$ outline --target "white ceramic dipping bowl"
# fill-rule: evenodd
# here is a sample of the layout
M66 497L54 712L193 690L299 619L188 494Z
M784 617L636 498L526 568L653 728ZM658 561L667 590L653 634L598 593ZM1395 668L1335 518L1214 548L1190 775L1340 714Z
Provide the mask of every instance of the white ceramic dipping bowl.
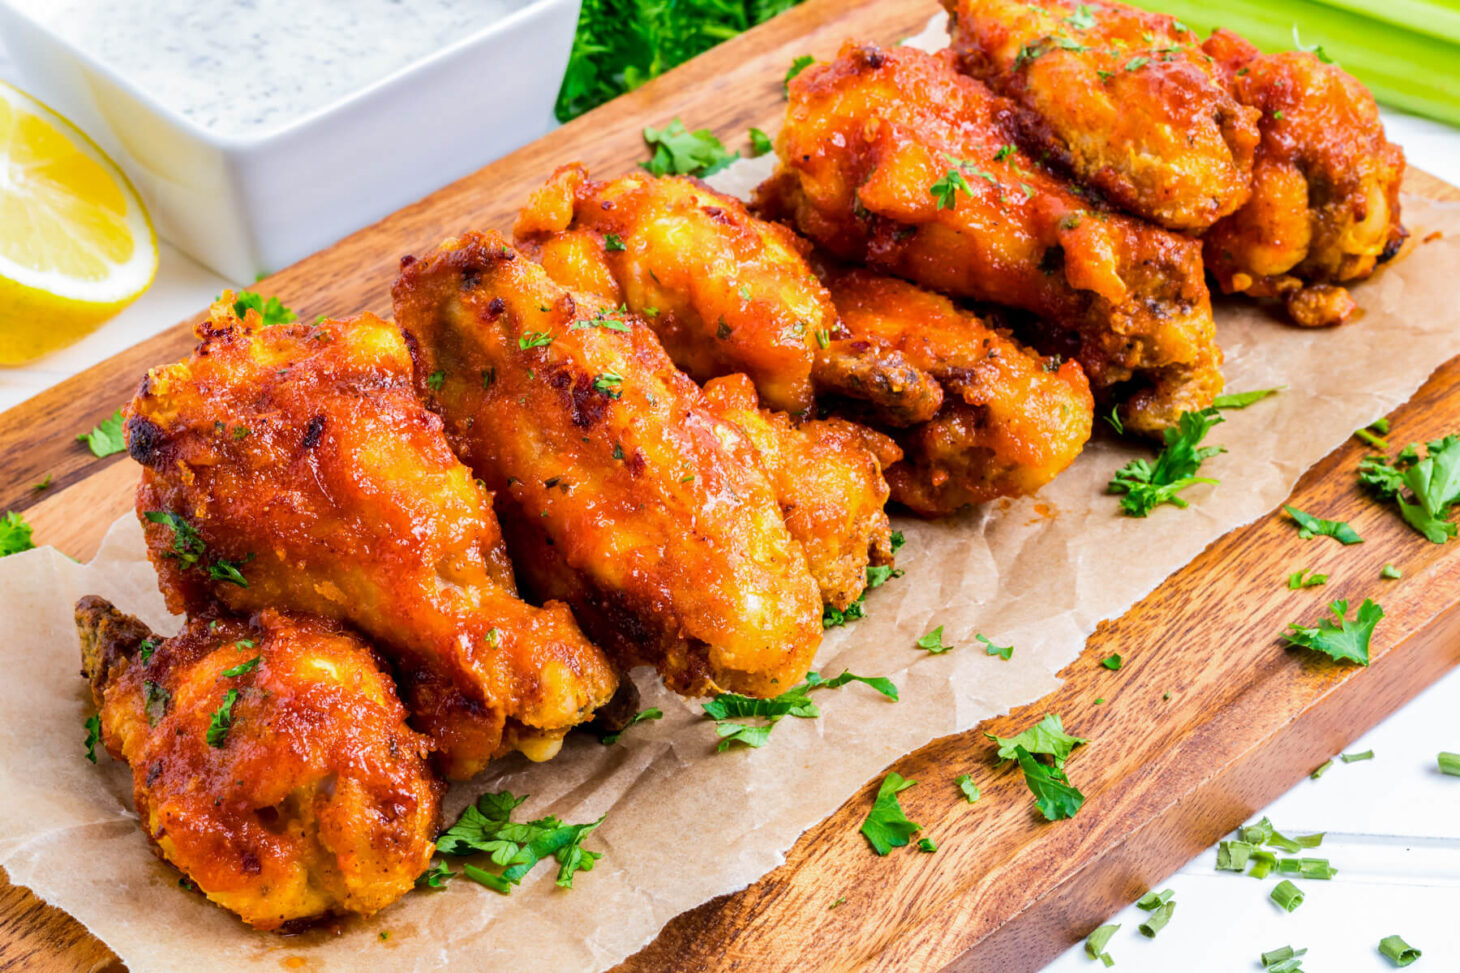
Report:
M0 0L0 35L26 89L86 131L122 166L144 197L160 235L226 278L245 284L292 263L546 133L555 126L552 109L572 45L581 0L534 0L459 40L282 127L242 138L209 131L168 107L6 1Z

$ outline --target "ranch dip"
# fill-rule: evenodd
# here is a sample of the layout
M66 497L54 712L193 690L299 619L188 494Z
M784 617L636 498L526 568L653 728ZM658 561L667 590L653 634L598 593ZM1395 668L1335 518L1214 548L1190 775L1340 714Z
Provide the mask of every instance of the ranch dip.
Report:
M487 27L532 0L212 0L8 0L12 4L157 101L202 128L229 137L257 137L282 128ZM449 105L422 108L449 112Z

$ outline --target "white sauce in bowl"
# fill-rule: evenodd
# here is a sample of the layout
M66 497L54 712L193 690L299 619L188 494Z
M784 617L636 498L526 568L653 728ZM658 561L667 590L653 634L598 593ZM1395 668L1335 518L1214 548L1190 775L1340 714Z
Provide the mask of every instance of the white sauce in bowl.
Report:
M232 137L256 137L288 125L485 28L532 0L213 0L10 0L11 4L165 106L211 132Z

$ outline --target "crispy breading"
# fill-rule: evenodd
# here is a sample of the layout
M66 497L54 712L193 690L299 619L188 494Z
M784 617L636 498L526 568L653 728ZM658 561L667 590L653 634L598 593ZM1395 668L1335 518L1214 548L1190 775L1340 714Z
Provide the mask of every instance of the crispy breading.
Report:
M1039 316L1028 330L1040 348L1078 359L1099 399L1120 402L1125 425L1149 433L1174 425L1183 410L1204 408L1221 388L1220 359L1198 242L1101 209L1014 146L1010 103L953 70L951 52L933 56L907 47L888 49L849 42L832 63L810 66L791 81L787 119L776 144L782 167L756 194L766 212L791 218L799 229L839 258L867 265L952 295L1005 304Z
M393 291L396 319L413 346L418 390L442 416L453 447L495 493L505 532L525 581L536 593L569 600L583 624L624 665L653 664L676 691L698 694L722 689L763 696L783 691L805 674L821 638L821 602L801 548L788 533L772 488L744 431L714 415L699 388L673 364L653 332L641 319L595 297L567 291L495 233L467 233L419 259L405 258Z
M564 734L612 696L617 680L609 660L582 635L565 604L533 607L516 597L513 575L487 493L450 451L440 422L413 394L411 357L398 329L369 314L354 319L262 327L254 310L240 322L225 295L199 330L201 344L189 360L151 370L127 412L126 433L130 455L145 467L136 502L162 589L172 610L199 612L218 602L239 613L274 607L343 620L371 638L398 669L404 698L419 728L433 738L448 775L465 779L513 747L541 760L555 753Z
M707 382L704 389L711 411L740 427L753 442L760 461L772 483L790 535L801 544L824 602L840 610L854 602L865 590L867 566L893 564L890 523L884 508L890 491L882 471L902 457L893 439L864 426L837 417L794 424L788 414L760 409L755 389L748 376L732 375Z
M946 392L943 407L928 421L895 432L906 458L887 469L893 499L924 516L948 515L963 506L1001 497L1032 494L1074 461L1089 438L1093 422L1093 399L1079 363L1043 357L944 297L903 281L860 269L827 268L823 275L849 336L842 341L859 346L855 355L868 361L894 356L935 377Z
M1399 192L1405 165L1402 148L1388 142L1372 94L1338 66L1305 52L1262 53L1232 32L1218 30L1202 46L1226 77L1237 99L1260 113L1261 140L1257 150L1251 200L1240 210L1215 225L1204 239L1207 265L1224 292L1283 298L1295 323L1308 326L1340 324L1356 306L1339 284L1365 279L1397 252L1408 234L1401 223Z
M102 741L110 755L131 765L139 821L158 854L178 868L205 895L258 929L289 928L324 916L375 913L405 894L430 863L439 816L439 783L428 773L429 740L411 730L390 678L368 645L336 623L266 610L250 619L192 617L178 636L165 640L97 596L85 596L75 606L84 666L99 710Z
M1066 0L942 0L950 15L950 33L960 69L1014 101L1018 135L1025 147L1048 153L1059 165L1121 207L1169 229L1199 232L1237 209L1249 196L1258 112L1233 97L1216 68L1200 49L1198 36L1167 15L1147 12L1112 0L1089 4Z

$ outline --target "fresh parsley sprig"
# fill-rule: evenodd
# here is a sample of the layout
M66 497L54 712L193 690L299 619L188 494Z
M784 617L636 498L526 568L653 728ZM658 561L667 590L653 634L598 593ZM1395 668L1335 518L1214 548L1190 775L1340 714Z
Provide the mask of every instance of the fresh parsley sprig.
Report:
M1359 480L1380 497L1396 502L1404 520L1433 543L1442 544L1457 536L1457 525L1451 520L1455 504L1460 503L1460 436L1452 435L1424 444L1425 456L1420 457L1420 444L1412 443L1400 452L1393 461L1377 456L1366 457L1359 465Z
M1179 496L1180 492L1199 483L1218 483L1216 479L1194 476L1203 461L1226 451L1223 447L1199 445L1212 428L1224 420L1215 406L1199 411L1182 412L1176 428L1164 430L1165 446L1154 462L1144 459L1133 460L1118 471L1108 485L1109 493L1121 494L1120 507L1128 517L1145 517L1160 504L1171 504L1180 508L1188 507L1187 502Z
M862 825L860 830L878 856L886 856L894 848L909 845L912 836L921 830L922 826L908 819L897 796L901 792L916 785L918 781L905 779L895 772L889 772L880 785L872 807Z
M125 447L123 428L123 419L121 411L117 410L109 417L101 422L89 432L80 434L76 437L78 441L85 443L96 457L105 457L123 451Z
M0 518L0 557L6 556L35 548L32 538L33 530L20 512L7 510Z
M643 131L644 140L652 151L652 159L639 165L656 177L670 174L708 176L725 168L740 157L738 152L730 153L719 139L709 129L687 130L680 119L675 118L662 128L646 127Z
M1328 607L1337 622L1322 618L1317 627L1305 627L1293 622L1285 636L1289 644L1323 653L1338 661L1349 661L1368 666L1370 659L1370 641L1376 625L1385 615L1382 607L1367 598L1359 608L1353 621L1346 619L1348 601L1341 599L1332 602Z
M1073 817L1084 803L1084 795L1070 783L1064 770L1065 762L1076 747L1089 741L1066 733L1059 714L1047 714L1040 722L1011 738L1001 738L994 734L985 734L999 745L998 756L1000 760L1017 760L1025 775L1026 782L1036 799L1036 805L1047 820L1051 821ZM1052 766L1035 759L1036 753L1052 757Z
M899 699L897 687L886 677L866 677L846 671L828 681L813 671L807 673L803 682L774 697L766 698L749 697L732 693L721 693L702 706L706 716L716 721L716 732L720 739L716 749L723 752L736 742L754 748L764 747L775 724L785 717L817 718L821 713L809 696L813 689L837 689L853 681L865 684L895 702ZM735 722L745 718L757 718L764 721L761 725Z
M499 874L468 863L463 866L463 874L477 882L507 895L539 861L551 858L559 864L555 885L572 889L575 873L590 871L602 854L582 848L583 840L603 823L604 817L592 822L570 825L553 816L526 822L512 822L511 813L528 798L503 792L482 794L475 804L467 807L458 820L437 839L437 850L448 856L488 855L492 863L503 868ZM451 874L449 867L441 863L423 875L417 882L436 888Z

